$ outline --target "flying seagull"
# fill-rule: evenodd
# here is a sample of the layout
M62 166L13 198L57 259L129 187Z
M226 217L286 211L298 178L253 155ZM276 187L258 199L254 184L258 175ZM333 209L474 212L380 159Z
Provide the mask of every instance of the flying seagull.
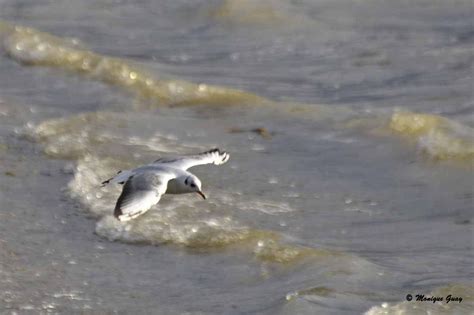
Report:
M186 170L197 165L211 164L220 165L228 161L230 156L227 152L218 150L217 148L195 155L191 155L176 157L167 157L159 159L150 164L144 165L131 170L119 171L116 176L102 182L102 186L112 183L124 184L122 192L117 201L114 212L114 216L120 221L127 221L135 218L146 212L153 206L158 203L163 194L167 194L198 193L203 199L207 198L201 190L201 182L198 177Z

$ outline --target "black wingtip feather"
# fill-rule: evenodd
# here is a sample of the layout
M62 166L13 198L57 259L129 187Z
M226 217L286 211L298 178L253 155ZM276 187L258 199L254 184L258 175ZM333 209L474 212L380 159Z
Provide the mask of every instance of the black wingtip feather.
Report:
M219 155L225 154L227 153L226 151L222 151L218 148L214 148L212 149L202 153L202 154L217 153L215 152L219 153Z
M114 210L114 217L118 220L120 221L119 217L124 214L122 212L119 205L118 206L118 201L117 204Z
M117 200L114 211L114 217L121 221L119 217L123 215L122 209L121 211L121 206L125 195L124 191L128 188L127 185L126 185L122 191L122 192ZM134 176L130 177L131 178Z
M221 153L219 148L214 148L212 149L202 153L203 154L214 153L216 152Z

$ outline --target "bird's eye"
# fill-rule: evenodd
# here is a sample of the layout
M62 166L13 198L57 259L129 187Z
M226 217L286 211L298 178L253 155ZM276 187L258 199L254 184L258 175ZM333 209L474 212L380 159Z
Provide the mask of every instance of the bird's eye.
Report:
M196 186L193 182L190 186L193 188L197 187Z
M188 183L188 178L186 178L184 182L186 186Z

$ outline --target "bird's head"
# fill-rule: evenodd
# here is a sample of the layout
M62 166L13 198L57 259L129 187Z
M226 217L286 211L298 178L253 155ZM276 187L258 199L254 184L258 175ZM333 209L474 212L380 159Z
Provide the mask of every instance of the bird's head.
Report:
M206 199L206 197L202 191L201 190L201 186L202 186L201 182L196 176L192 175L188 176L184 179L184 187L185 185L187 191L190 192L195 192L199 194L203 199Z

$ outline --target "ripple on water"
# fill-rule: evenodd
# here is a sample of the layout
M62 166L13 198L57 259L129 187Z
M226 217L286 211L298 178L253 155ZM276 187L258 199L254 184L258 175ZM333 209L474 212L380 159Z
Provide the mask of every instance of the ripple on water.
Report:
M180 104L184 105L205 104L222 105L237 104L270 105L273 110L280 110L284 113L310 119L319 120L329 117L335 121L356 120L361 113L357 113L348 108L340 107L336 109L330 106L302 104L286 102L282 103L275 102L244 91L204 84L197 84L182 80L157 80L143 70L137 65L125 60L101 55L81 48L77 40L68 40L53 36L30 28L18 26L14 27L4 23L1 26L2 33L6 33L3 45L9 56L23 63L56 67L79 73L85 73L93 78L101 80L135 92L139 95L148 98L152 104L163 105L172 105ZM421 114L406 112L397 112L391 116L389 126L394 133L416 138L422 151L432 158L442 160L451 160L472 161L474 157L473 129L437 115ZM369 129L374 123L370 121L377 118L358 119L367 122ZM230 1L231 7L238 2ZM58 151L51 151L52 154L58 154ZM263 147L256 147L260 151Z
M135 122L130 120L129 115L123 113L103 112L89 112L67 117L47 120L35 125L28 124L23 132L27 137L43 144L45 153L52 157L66 159L78 159L87 155L110 156L129 156L131 147L142 152L156 152L160 154L185 152L190 148L201 148L193 144L182 143L177 145L179 139L173 136L160 134L155 132L150 136L143 137L131 136L130 128Z
M460 124L437 115L420 114L409 112L395 112L392 116L390 122L390 129L394 132L415 140L422 152L433 159L442 160L446 160L450 159L472 161L474 158L474 129Z
M154 101L152 105L167 105L174 104L191 105L196 104L263 103L265 99L247 92L218 86L203 84L196 84L182 80L159 80L149 74L135 63L121 59L101 55L79 47L77 40L67 40L44 33L31 28L17 26L13 28L3 28L10 31L4 41L4 47L10 57L25 64L55 67L77 73L85 74L91 77L123 88L134 92L141 96Z

